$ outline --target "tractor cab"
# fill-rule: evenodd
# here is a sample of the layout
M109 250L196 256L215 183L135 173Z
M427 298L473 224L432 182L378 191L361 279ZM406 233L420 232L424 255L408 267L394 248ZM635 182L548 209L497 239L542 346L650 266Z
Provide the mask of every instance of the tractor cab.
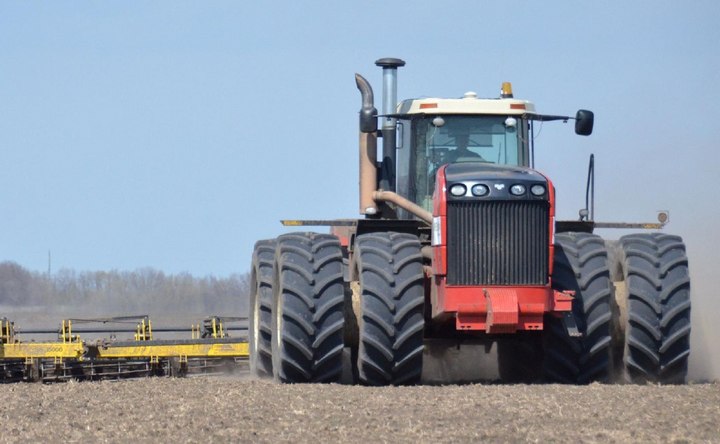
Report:
M405 100L398 105L397 139L396 189L399 194L431 212L436 173L443 164L476 162L488 165L501 165L530 167L530 116L535 110L533 103L512 98L511 86L507 82L503 87L501 98L495 99L479 99L475 93L469 92L459 99L442 99L430 98Z
M493 99L480 99L475 92L467 92L462 98L452 99L429 98L404 100L397 105L397 114L387 115L396 121L396 134L392 139L396 144L395 186L398 194L428 211L432 211L436 175L442 165L454 163L477 162L483 170L487 165L533 168L533 125L535 121L575 120L575 132L580 135L588 135L592 132L594 116L590 111L580 110L575 117L537 114L533 103L525 100L514 99L510 82L506 82L502 85L500 97ZM399 210L400 218L413 218L407 211Z

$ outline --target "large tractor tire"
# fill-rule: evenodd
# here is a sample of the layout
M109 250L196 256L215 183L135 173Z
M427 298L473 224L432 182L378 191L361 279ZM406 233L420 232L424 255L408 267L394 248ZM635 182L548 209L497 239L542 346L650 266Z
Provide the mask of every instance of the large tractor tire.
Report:
M258 241L255 245L252 259L249 328L248 336L249 348L249 365L251 374L261 377L272 377L272 349L271 345L272 335L272 307L273 291L272 287L274 254L276 241L272 239Z
M337 382L341 375L342 365L344 314L344 289L342 267L343 258L339 241L335 236L312 233L286 234L278 238L273 272L272 347L273 374L275 380L288 383L317 382Z
M619 255L627 297L625 304L621 309L625 311L625 346L624 355L625 375L628 382L645 383L682 384L686 381L690 343L690 281L685 245L680 237L659 233L649 233L624 236L620 240L621 251Z
M359 343L357 363L360 382L367 385L379 386L390 385L415 384L420 382L422 370L424 324L424 277L420 242L415 235L395 233L367 233L357 237L354 250L354 259L359 280L361 297L359 331Z
M558 233L555 238L555 258L553 267L552 284L553 288L558 291L571 290L575 292L575 298L572 305L572 313L581 337L570 336L564 323L559 318L547 316L544 338L545 345L544 370L546 379L550 382L577 384L585 384L595 381L610 382L612 371L610 357L611 352L612 286L608 265L608 256L604 241L598 236L587 233Z

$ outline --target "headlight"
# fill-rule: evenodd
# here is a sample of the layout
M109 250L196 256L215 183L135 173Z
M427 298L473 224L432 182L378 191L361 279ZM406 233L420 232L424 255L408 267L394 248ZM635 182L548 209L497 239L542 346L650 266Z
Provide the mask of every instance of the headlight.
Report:
M450 191L451 194L456 197L464 196L466 193L467 189L465 185L461 184L456 184L451 186Z
M515 184L517 185L513 185L510 189L510 193L513 195L517 195L516 196L525 194L526 190L525 186L521 184Z
M536 196L540 196L544 195L546 190L544 185L536 184L532 186L530 190L532 194Z
M485 185L481 184L475 184L477 185L473 185L471 189L471 193L475 196L480 197L485 196L490 193L489 192L489 188Z

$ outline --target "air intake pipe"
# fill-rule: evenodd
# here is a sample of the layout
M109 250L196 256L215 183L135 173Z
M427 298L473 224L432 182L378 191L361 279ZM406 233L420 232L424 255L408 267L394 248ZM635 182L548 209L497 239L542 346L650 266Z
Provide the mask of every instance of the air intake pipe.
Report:
M405 65L405 61L397 58L382 58L375 62L376 66L382 67L383 71L383 84L382 125L381 129L383 145L382 154L382 158L383 162L380 177L380 188L384 190L395 191L396 139L396 119L387 116L396 113L397 97L397 69Z

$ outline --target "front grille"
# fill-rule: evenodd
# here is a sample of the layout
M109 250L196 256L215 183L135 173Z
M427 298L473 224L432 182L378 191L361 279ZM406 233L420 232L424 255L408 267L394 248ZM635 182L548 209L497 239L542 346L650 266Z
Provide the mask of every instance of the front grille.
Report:
M548 201L489 201L481 202L455 201L448 202L447 221L447 247L448 267L447 284L452 285L543 285L547 283L548 261Z

